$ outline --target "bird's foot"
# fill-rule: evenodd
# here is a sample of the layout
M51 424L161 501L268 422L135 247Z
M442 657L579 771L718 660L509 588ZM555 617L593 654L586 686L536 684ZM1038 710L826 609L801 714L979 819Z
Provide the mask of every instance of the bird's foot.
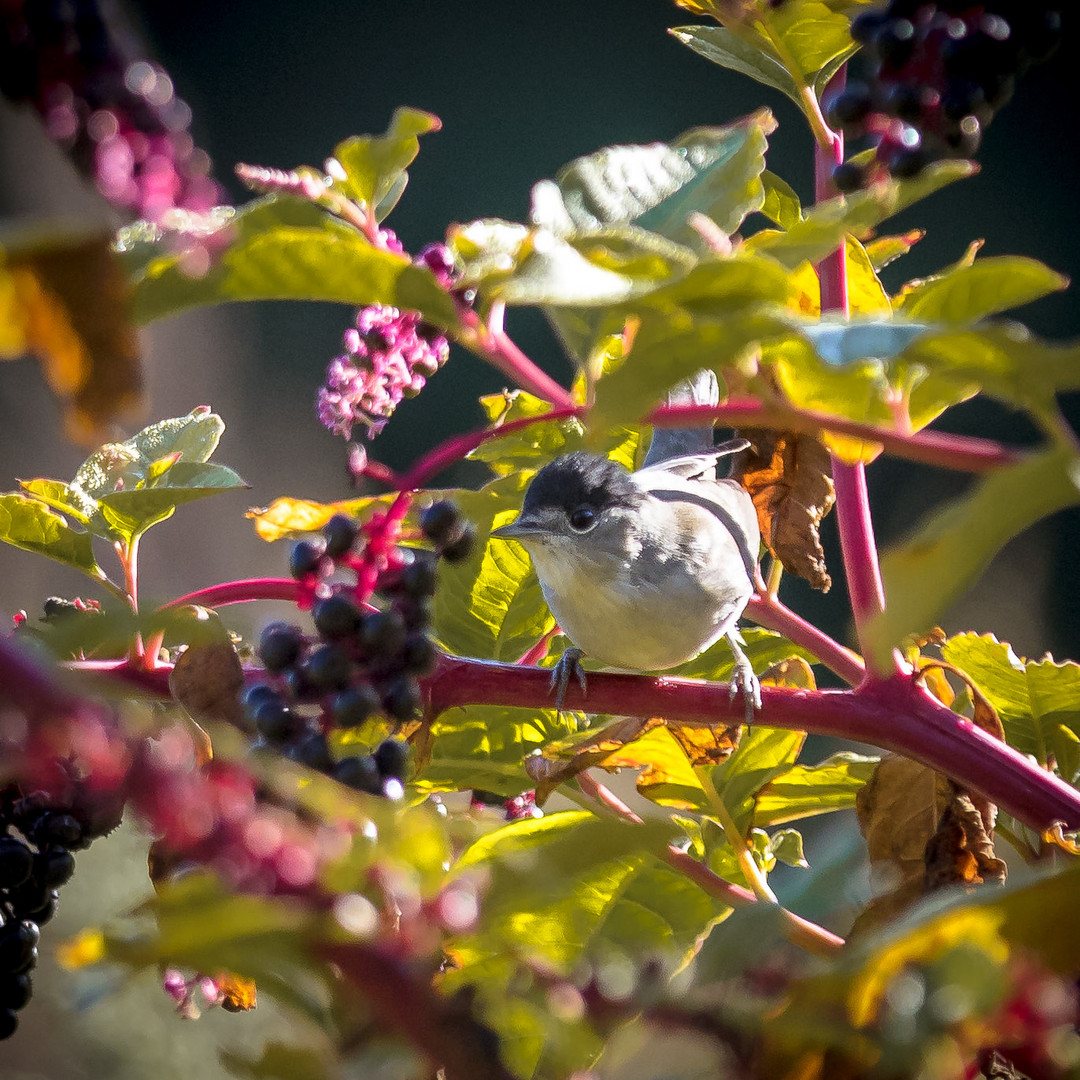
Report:
M736 635L733 633L726 636L734 655L734 667L731 675L729 695L731 702L741 692L745 706L745 723L751 725L755 717L755 712L761 710L762 705L760 681L755 674L749 660L741 648Z
M550 684L550 690L555 694L555 704L557 712L562 713L565 696L571 677L575 677L581 688L583 695L587 693L587 685L586 674L580 662L584 654L581 649L571 646L565 650L553 669Z

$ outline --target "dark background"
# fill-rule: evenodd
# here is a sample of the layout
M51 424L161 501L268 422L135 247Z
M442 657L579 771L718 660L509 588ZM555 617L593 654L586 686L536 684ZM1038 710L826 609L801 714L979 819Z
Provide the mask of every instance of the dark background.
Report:
M670 139L691 126L727 123L767 103L779 117L768 164L810 200L812 146L801 117L782 95L706 63L668 36L665 28L694 21L665 0L545 0L516 6L482 0L404 3L394 0L277 2L188 0L182 4L129 4L124 8L194 111L193 134L237 200L247 195L230 177L236 161L286 168L322 162L336 142L352 134L383 131L396 105L407 104L439 114L444 130L424 138L409 189L389 222L411 251L443 236L447 225L486 215L523 220L531 185L575 157L605 145ZM242 510L284 494L328 499L346 497L343 443L318 427L312 398L352 312L332 305L265 304L188 313L147 330L148 422L210 402L229 425L217 456L249 480L251 491L194 504L147 535L143 550L143 596L164 599L227 578L283 574L288 552L257 540ZM1080 270L1074 34L1054 59L1031 72L987 133L980 176L944 190L889 224L889 232L923 226L926 239L886 272L889 288L954 262L973 238L985 238L984 254L1028 254L1075 278ZM0 1050L3 1077L218 1076L213 1046L221 1036L255 1045L268 1031L281 1038L284 1021L263 1006L256 1018L215 1017L196 1026L173 1024L150 975L110 1002L72 1019L55 1011L88 1001L100 984L53 976L47 959L40 993L26 1016L26 1031ZM1043 523L1010 544L969 595L943 618L947 631L994 631L1026 656L1080 657L1076 559L1080 514L1070 512ZM0 105L0 218L55 217L109 221L108 210L78 179L29 114ZM0 490L13 488L17 476L71 476L86 452L59 437L59 410L30 360L0 366ZM441 438L479 424L476 395L502 388L501 377L460 350L417 400L405 404L371 452L398 467ZM87 852L48 938L52 941L145 895L139 868L146 841L131 836ZM968 478L883 459L869 471L875 522L883 544L897 539L937 501L962 490ZM88 593L83 578L24 553L0 546L0 620L22 607L36 614L45 595ZM850 635L834 529L828 521L824 532L836 587L825 599L790 581L783 588L788 603L843 638ZM942 425L1019 442L1035 438L1023 417L982 402L954 410ZM1080 311L1071 292L1042 300L1019 313L1038 333L1055 339L1080 337ZM512 311L509 329L528 354L565 382L571 370L538 316ZM245 634L271 615L268 605L229 610L231 622ZM809 854L818 873L843 851L819 848ZM48 1036L52 1023L64 1024L62 1039Z

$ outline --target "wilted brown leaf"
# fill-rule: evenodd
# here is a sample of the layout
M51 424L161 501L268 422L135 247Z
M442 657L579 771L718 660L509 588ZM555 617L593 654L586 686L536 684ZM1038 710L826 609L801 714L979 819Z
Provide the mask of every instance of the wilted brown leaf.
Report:
M109 427L119 419L132 417L142 406L142 372L138 338L129 318L129 297L127 281L111 248L109 234L33 242L6 253L15 293L15 304L22 317L25 346L38 357L50 388L67 403L65 422L68 436L79 443L94 445L107 437Z
M831 580L826 568L819 532L820 522L833 506L835 499L829 454L824 445L812 436L761 429L741 429L739 434L750 440L751 446L737 456L732 474L750 493L756 509L763 538L770 552L781 561L784 569L805 579L815 588L827 593Z
M532 755L525 759L525 769L536 786L536 803L541 806L558 785L573 778L594 765L603 765L607 757L649 730L663 724L662 720L654 718L621 717L583 740L566 740L546 746L541 754Z
M859 934L889 921L931 891L953 884L976 885L988 882L1003 883L1007 866L995 856L991 832L971 797L957 788L948 778L923 765L897 755L885 755L870 780L855 797L858 823L866 841L872 872L890 888L875 898L859 916L852 931Z
M945 809L936 831L927 844L925 858L925 891L929 892L955 884L972 886L989 882L1003 885L1007 874L1007 865L995 855L992 837L988 831L979 810L968 795L954 790L954 796Z
M197 623L206 633L206 639L194 638L177 659L169 678L169 685L172 696L194 720L222 720L235 724L242 724L243 714L239 698L245 682L242 667L235 647L215 615L215 619Z
M860 830L866 840L872 875L886 890L877 895L857 918L852 933L861 933L886 923L916 902L925 893L925 852L928 841L934 834L952 796L952 788L947 778L920 764L898 755L884 755L871 778L856 796L856 810Z

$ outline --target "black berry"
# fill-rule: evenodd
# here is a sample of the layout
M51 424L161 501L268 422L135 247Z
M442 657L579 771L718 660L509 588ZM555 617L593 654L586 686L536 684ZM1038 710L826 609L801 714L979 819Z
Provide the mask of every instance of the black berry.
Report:
M18 1016L16 1012L10 1008L0 1009L0 1041L10 1038L15 1032L18 1026Z
M35 877L48 887L57 888L67 883L73 875L75 868L75 860L71 852L61 847L57 847L42 852L36 857Z
M287 755L290 759L315 770L327 772L332 768L333 764L326 738L321 732L314 731L304 735L288 749Z
M404 781L407 774L410 756L408 744L401 739L391 738L383 741L374 751L373 758L380 774L383 778Z
M458 508L448 501L440 501L432 504L423 511L420 517L420 525L423 535L438 547L443 547L460 537L464 528L464 520Z
M314 575L322 569L324 552L321 546L311 541L303 540L296 543L292 550L290 558L290 571L293 577L299 580Z
M400 721L412 719L419 711L422 705L422 696L419 685L414 678L403 676L394 680L385 691L383 697L383 708L390 717Z
M342 728L353 728L359 726L381 710L381 700L373 688L368 683L360 683L348 687L336 695L331 706L331 715L335 724Z
M40 938L40 934L37 924L25 920L21 920L9 923L0 929L0 972L21 972L31 966L36 958L36 946Z
M34 858L30 848L16 838L5 837L0 840L0 888L7 889L18 887L28 880L33 869Z
M344 594L337 593L316 602L312 610L314 624L320 635L328 639L338 639L347 637L353 634L357 628L361 614L355 603Z
M279 743L289 741L304 727L304 721L298 714L292 711L280 697L260 701L253 710L251 716L259 735L269 743Z
M350 518L341 514L336 514L327 523L323 531L325 542L325 555L332 559L339 559L350 551L356 539L358 532L356 523Z
M424 634L415 632L410 634L406 640L401 657L401 669L403 674L421 677L431 674L435 667L437 658L437 651L433 642Z
M343 689L350 681L352 666L349 656L339 645L322 645L312 652L303 662L300 669L305 680L312 688L323 691Z
M392 608L385 611L366 614L360 623L360 641L363 648L369 655L382 657L395 655L400 652L405 643L407 632L405 619L398 610Z
M262 632L258 648L259 656L267 670L271 672L278 672L290 667L297 661L303 646L303 636L299 628L282 622L275 622L266 626Z
M475 530L471 524L466 523L460 535L455 539L440 548L440 553L449 563L457 563L466 560L472 553L475 543Z
M36 844L61 845L69 848L81 846L84 840L83 829L78 820L72 815L63 813L50 813L44 815L35 823L32 838Z
M32 977L26 972L0 978L0 1009L7 1009L17 1011L23 1009L29 1002L32 996Z
M381 795L383 779L379 769L371 755L345 757L336 764L333 774L338 781L356 790L376 795Z

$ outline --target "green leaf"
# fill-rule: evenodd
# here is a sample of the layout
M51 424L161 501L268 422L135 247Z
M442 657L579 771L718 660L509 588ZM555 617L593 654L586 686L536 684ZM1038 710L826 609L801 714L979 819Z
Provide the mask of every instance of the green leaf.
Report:
M802 219L802 208L797 193L783 179L768 170L764 170L760 176L765 192L765 200L759 211L784 230L790 229Z
M1070 451L1054 448L979 480L968 495L931 514L906 544L886 554L881 563L887 606L885 611L871 620L867 627L867 648L878 667L885 667L892 650L909 633L921 632L939 622L941 614L978 579L996 553L1012 538L1043 517L1080 503L1080 463Z
M815 766L797 764L768 783L757 797L753 821L757 827L766 827L820 814L854 807L857 792L871 777L879 759L845 751L833 755Z
M585 957L605 960L614 957L633 959L646 955L667 958L672 971L688 958L699 935L730 910L657 858L676 833L672 826L659 822L636 825L598 819L588 812L570 811L510 824L476 841L455 864L453 874L487 870L492 881L485 895L478 933L451 943L454 956L465 967L502 952L533 958L565 974Z
M404 189L407 178L406 170L416 157L419 150L418 136L440 130L442 121L430 113L405 107L395 109L388 131L383 136L357 136L338 143L332 155L344 170L345 180L335 178L334 187L365 207L378 207L380 220L388 214Z
M897 311L908 318L929 323L968 324L993 314L1026 304L1068 286L1070 280L1034 259L1015 256L1002 256L977 260L969 265L958 265L939 275L909 284L902 290Z
M229 228L229 244L215 255L207 273L191 277L182 255L164 252L149 262L133 288L134 318L142 324L194 307L226 302L278 299L341 302L354 307L377 303L421 311L426 319L442 326L455 326L457 319L453 302L426 267L414 266L403 256L373 247L357 230L307 201L287 196L272 196L251 202L236 214Z
M1053 345L1040 341L1019 323L1002 322L968 330L943 330L916 337L897 361L897 367L924 376L912 392L911 403L913 418L924 411L922 397L946 392L971 394L979 389L1011 405L1028 408L1038 414L1053 409L1056 394L1080 388L1080 343Z
M514 542L487 537L492 529L510 521L519 509L528 477L522 473L491 482L478 492L459 492L456 504L478 530L472 555L463 562L441 566L433 610L433 626L440 645L454 654L493 660L516 661L555 624L542 595L539 583L523 548Z
M563 420L533 423L507 436L489 440L469 454L470 459L482 461L499 477L522 471L534 471L557 456L585 448L585 430L580 420L571 418ZM501 426L524 418L541 416L550 411L550 404L523 391L510 391L480 399L492 423ZM617 426L605 430L601 439L588 443L589 451L610 457L631 471L636 467L642 442L642 433L637 427Z
M690 129L671 143L608 147L573 161L560 171L555 181L542 181L533 188L530 218L533 224L565 237L578 237L612 225L632 223L684 244L696 242L697 236L686 220L693 211L707 214L724 232L733 233L748 213L761 206L764 196L761 180L767 136L777 126L769 110L763 110L727 127Z
M709 778L741 832L745 835L753 822L758 794L767 784L789 771L795 763L805 738L805 733L757 726L744 732L738 747L726 761L708 769Z
M1002 721L1009 744L1024 754L1032 754L1044 766L1048 761L1059 727L1064 727L1075 736L1080 735L1080 665L1070 661L1057 663L1048 657L1036 662L1019 658L1007 643L999 642L994 636L965 633L950 638L942 647L942 657L969 675L997 711Z
M774 833L769 837L767 849L768 853L774 859L792 867L803 868L808 868L809 865L805 858L802 835L795 829L784 829Z
M430 763L415 780L419 789L427 791L482 789L511 797L536 785L524 768L524 758L550 743L575 734L584 720L579 713L548 710L509 709L490 706L471 706L447 710L433 722L431 733L434 739Z
M866 241L864 246L868 256L875 270L879 271L896 259L908 253L914 245L920 241L925 235L924 230L911 230L906 233L898 235L880 237Z
M771 51L764 51L757 45L745 40L726 27L688 25L670 29L669 33L700 56L723 67L747 76L762 84L781 91L801 108L800 92L792 76Z
M752 236L745 244L746 250L767 253L791 270L805 262L816 263L837 248L842 238L849 233L861 238L882 222L912 204L952 182L972 175L976 168L971 162L947 160L934 163L913 179L884 181L865 191L820 202L805 212L803 219L784 232L765 230Z
M105 575L96 562L92 548L91 533L74 530L63 517L38 500L18 493L0 494L0 540L27 551L43 555L77 569L98 581L105 581Z
M112 528L124 536L127 543L151 526L170 517L178 505L231 490L249 487L233 470L223 465L181 461L164 473L156 486L118 491L103 495L98 501L104 516Z
M95 501L77 488L57 480L42 478L18 482L23 491L77 522L84 527L88 527L91 517L99 510Z

